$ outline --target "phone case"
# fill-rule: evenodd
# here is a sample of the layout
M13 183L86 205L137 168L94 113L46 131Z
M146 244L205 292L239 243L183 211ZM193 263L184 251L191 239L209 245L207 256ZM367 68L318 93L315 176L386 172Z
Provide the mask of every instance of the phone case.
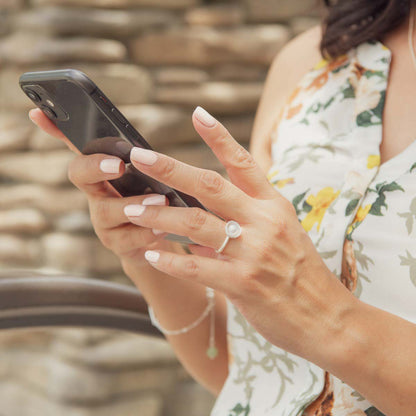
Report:
M169 187L138 171L130 162L130 151L133 146L152 149L148 143L111 102L99 88L83 72L73 69L64 70L28 72L21 76L19 82L22 89L35 105L41 109L66 136L68 147L77 153L87 154L104 153L119 157L126 163L126 173L120 178L109 182L122 197L133 196L151 192L166 195L171 206L186 207L197 207L206 210L204 206L193 197ZM189 238L170 234L165 238L186 244L193 243Z

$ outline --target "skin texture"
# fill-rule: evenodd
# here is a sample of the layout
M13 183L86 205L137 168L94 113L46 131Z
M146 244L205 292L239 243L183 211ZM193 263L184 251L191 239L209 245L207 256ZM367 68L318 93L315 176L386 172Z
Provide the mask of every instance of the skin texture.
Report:
M70 169L72 181L90 195L93 221L98 234L105 244L117 250L130 275L135 276L134 268L143 263L143 251L152 252L150 266L175 281L214 288L218 294L228 297L257 331L272 343L317 364L356 389L386 415L412 416L416 407L416 364L414 358L414 348L416 344L416 325L360 301L352 295L326 267L306 233L298 222L293 206L268 183L264 173L270 160L267 141L256 140L252 147L255 158L243 149L219 122L208 128L193 114L194 127L226 168L230 181L226 180L216 173L186 165L164 155L152 152L147 154L147 161L132 160L137 169L171 186L194 196L218 216L193 208L180 210L166 206L146 206L140 215L123 218L118 211L112 218L111 211L122 208L112 200L106 208L94 206L107 191L105 183L96 184L103 176L94 178L93 184L87 182L93 161L80 156ZM386 108L387 115L382 148L382 162L394 156L406 146L408 135L389 136L395 122L392 118L399 113L394 100L400 86L397 77L404 73L410 74L409 59L404 56L404 32L402 28L383 41L392 49L394 57ZM116 239L106 242L102 228L112 229L121 223L129 230L137 226L143 233L135 253L128 253ZM154 228L187 236L201 246L191 246L192 255L162 243L161 237L150 236L147 232ZM274 116L263 109L273 101L271 93L264 94L253 137L265 137ZM230 219L238 221L243 229L242 235L229 243L221 256L214 251L223 243L225 222ZM200 379L217 392L221 377L215 380L200 368L190 366ZM275 72L283 73L284 65L278 58L271 70L266 88L278 90ZM159 312L163 313L162 300L152 296ZM122 204L140 205L143 200L138 197ZM38 112L32 115L39 125L45 121ZM176 345L179 353L186 359L185 348ZM331 293L331 297L322 300L322 293ZM292 52L300 46L298 42L290 47ZM99 210L109 210L100 219ZM286 88L281 87L282 96L288 95ZM407 100L412 101L407 84ZM219 321L224 330L224 314ZM215 369L224 369L224 362ZM287 49L283 56L291 56ZM149 156L155 161L149 165ZM147 295L152 298L150 288Z

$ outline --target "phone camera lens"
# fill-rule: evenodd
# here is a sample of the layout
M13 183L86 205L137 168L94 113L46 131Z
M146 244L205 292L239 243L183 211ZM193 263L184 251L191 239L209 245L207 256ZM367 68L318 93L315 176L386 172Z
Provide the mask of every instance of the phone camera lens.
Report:
M58 117L54 110L46 106L41 106L41 110L46 114L48 118L53 119L57 119Z
M27 95L31 100L35 102L39 102L43 100L41 98L35 91L27 89L25 91Z

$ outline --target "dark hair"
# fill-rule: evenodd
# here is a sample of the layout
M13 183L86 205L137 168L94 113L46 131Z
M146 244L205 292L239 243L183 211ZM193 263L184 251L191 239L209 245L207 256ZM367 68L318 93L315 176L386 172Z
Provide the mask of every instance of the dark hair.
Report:
M395 28L405 21L410 11L410 7L414 0L324 0L325 6L325 15L323 19L323 34L320 46L322 55L327 58L334 58L346 53L351 49L368 40L378 40L381 36Z

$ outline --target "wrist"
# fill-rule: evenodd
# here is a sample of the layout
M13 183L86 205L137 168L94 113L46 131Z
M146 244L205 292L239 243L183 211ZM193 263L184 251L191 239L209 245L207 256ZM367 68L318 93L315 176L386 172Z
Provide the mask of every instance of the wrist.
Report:
M362 325L362 318L367 313L365 304L355 297L346 287L341 301L336 306L332 322L327 330L320 353L318 365L343 380L348 377L350 371L356 372L360 362L370 362L367 356L368 350L368 344L367 340L368 328L366 330L366 325Z

